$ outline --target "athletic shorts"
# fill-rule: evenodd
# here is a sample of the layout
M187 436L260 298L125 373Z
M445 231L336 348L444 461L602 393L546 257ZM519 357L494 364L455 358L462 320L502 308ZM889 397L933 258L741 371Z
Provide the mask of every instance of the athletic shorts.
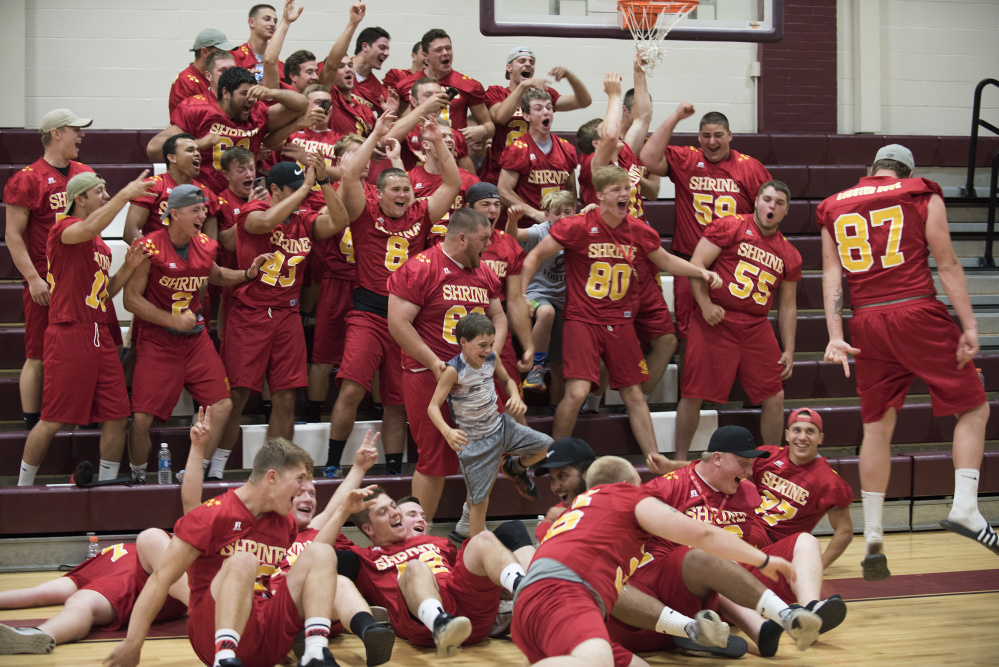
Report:
M674 303L674 310L676 334L678 338L683 339L688 337L690 319L693 313L699 309L693 297L689 282L689 278L685 276L673 276Z
M783 574L779 574L777 582L762 574L758 568L743 564L745 569L779 597L788 604L798 602L797 598L788 581ZM759 548L766 554L783 558L789 562L793 560L795 546L798 538L803 533L796 534L783 538L770 545ZM811 601L807 600L801 604L806 604Z
M403 405L401 349L389 331L387 319L369 312L352 310L346 316L345 354L336 377L340 380L350 380L362 386L370 393L376 371L379 375L379 389L382 405Z
M45 333L47 327L49 310L48 306L37 305L32 298L28 286L25 282L22 296L25 324L25 331L24 342L26 359L43 360Z
M608 371L611 389L618 389L642 383L649 378L646 363L632 323L608 326L572 320L564 323L564 342L568 342L569 348L564 343L563 375L566 379L572 378L589 380L593 385L599 384L600 362L602 358Z
M521 376L520 372L517 368L517 356L514 347L512 334L508 331L505 343L500 355L500 361L510 377L516 381L519 386ZM494 383L500 403L505 405L506 401L510 398L503 383L502 384L496 376Z
M132 411L151 414L161 421L169 420L182 389L186 388L199 405L209 406L230 397L228 381L225 368L206 329L193 336L174 335L153 326L144 326L142 335L136 346L136 361L132 387Z
M690 317L686 351L680 392L682 396L720 403L727 402L734 381L737 377L751 402L757 404L783 390L780 374L783 369L779 364L781 354L772 326L766 318L745 321L731 322L726 319L714 326L708 325L698 307Z
M703 609L718 610L718 595L714 590L704 602L691 592L684 583L682 573L682 563L691 547L679 545L667 554L655 553L653 560L639 567L627 582L627 586L655 598L675 610L689 617L693 617ZM634 653L672 650L675 646L671 636L650 630L641 630L625 624L611 617L608 622L608 628L611 639Z
M961 333L950 317L944 304L934 297L890 305L856 309L850 324L852 345L862 351L856 357L855 370L863 423L879 422L888 408L900 409L913 377L918 377L927 385L932 400L933 412L937 417L965 412L985 402L986 396L972 361L958 371L956 360L957 344Z
M41 420L58 423L84 425L118 419L127 418L131 413L124 375L115 345L106 324L85 323L81 324L50 324L46 331L43 364L45 374Z
M529 298L535 311L539 305L552 305L555 309L555 315L552 326L549 345L547 352L547 361L551 364L561 364L562 360L562 350L564 321L562 316L563 310L562 306L551 302L541 296L533 299ZM542 350L534 350L537 352L542 352Z
M304 622L299 613L287 586L280 586L272 597L266 598L258 594L254 595L250 616L240 638L235 657L241 660L244 667L272 667L280 663L291 649L296 636L304 627ZM188 632L192 648L205 665L213 665L215 653L215 601L210 592L206 592L202 602L189 608Z
M307 386L307 353L300 311L294 309L260 308L249 307L234 298L228 318L222 347L222 360L227 371L231 386L248 388L256 393L261 391L263 379L265 375L271 392Z
M510 414L501 414L500 419L500 428L494 433L482 439L470 440L463 451L457 453L462 473L465 479L470 504L478 504L488 499L490 490L496 478L500 463L505 454L518 455L529 455L547 448L553 442L551 437L519 423Z
M316 310L312 355L312 363L317 364L340 365L345 347L346 317L351 310L353 302L353 282L332 277L324 277L322 280Z
M658 267L648 261L641 261L638 265L639 306L634 325L640 344L644 346L656 339L666 335L676 335L676 330L669 309L662 291Z
M427 370L416 372L405 370L402 374L402 384L409 429L417 446L418 456L416 470L425 475L439 477L455 474L459 472L459 463L456 453L452 450L439 430L430 419L426 411L438 383L432 371ZM457 428L451 418L446 400L440 408L443 417L448 425Z
M113 301L109 299L105 302L106 310L106 323L108 327L112 341L114 346L123 346L123 340L121 332L121 327L115 309Z
M65 574L80 590L91 590L101 595L110 603L116 614L116 620L101 628L114 631L127 626L135 603L149 576L143 569L134 544L117 544L105 549L101 555L86 560ZM169 595L154 622L168 621L183 617L187 611L187 605Z
M582 584L556 579L544 579L530 585L519 593L516 600L511 629L511 637L514 643L523 653L529 662L533 664L547 657L567 656L582 642L592 639L602 639L612 646L615 667L627 667L632 659L632 653L619 644L611 640L605 620L592 592Z

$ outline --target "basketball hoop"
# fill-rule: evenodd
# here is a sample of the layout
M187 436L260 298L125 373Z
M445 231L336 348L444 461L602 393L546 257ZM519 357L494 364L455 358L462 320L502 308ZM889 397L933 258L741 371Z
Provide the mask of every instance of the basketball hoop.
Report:
M662 44L666 36L681 20L698 7L699 0L670 1L666 0L618 0L617 6L622 29L629 30L635 42L636 50L644 56L643 70L650 75L655 67L661 63L665 54Z

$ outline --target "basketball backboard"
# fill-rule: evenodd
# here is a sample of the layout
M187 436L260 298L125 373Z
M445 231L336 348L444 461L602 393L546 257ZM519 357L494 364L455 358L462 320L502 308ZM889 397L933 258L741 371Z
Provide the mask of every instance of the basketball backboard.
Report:
M487 36L541 36L546 37L631 39L630 33L620 27L617 11L617 3L613 0L480 0L480 31ZM667 40L757 42L776 42L782 40L784 0L700 0L700 6L668 34Z

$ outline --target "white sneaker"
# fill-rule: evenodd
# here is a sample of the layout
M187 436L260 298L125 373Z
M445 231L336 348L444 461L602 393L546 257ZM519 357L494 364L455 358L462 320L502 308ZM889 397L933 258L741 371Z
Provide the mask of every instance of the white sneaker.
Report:
M37 628L14 628L0 623L0 655L25 654L47 654L52 652L55 646L55 641L53 637Z

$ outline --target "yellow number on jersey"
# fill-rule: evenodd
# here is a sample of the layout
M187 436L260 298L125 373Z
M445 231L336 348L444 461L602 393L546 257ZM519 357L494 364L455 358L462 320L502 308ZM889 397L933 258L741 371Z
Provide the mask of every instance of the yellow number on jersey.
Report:
M776 277L768 272L756 266L745 261L740 261L734 272L734 278L739 283L729 283L729 290L732 295L738 298L744 299L751 295L758 305L766 305L770 298L771 293L770 289L776 281ZM754 292L754 278L757 278L755 288Z
M386 246L385 265L388 270L394 272L408 259L408 250L409 244L408 240L400 236L393 236L388 239Z
M634 217L639 218L643 215L644 211L638 187L637 185L632 185L629 192L630 196L629 205L629 214Z
M869 237L868 220L858 213L849 213L838 217L833 226L842 266L852 273L865 272L873 266L873 254ZM904 221L902 208L897 205L889 208L870 212L870 223L872 227L878 227L888 223L890 227L885 252L880 261L883 268L890 268L904 263L904 253L900 252L901 237Z
M525 120L515 118L510 120L508 124L509 129L506 140L505 147L509 147L512 143L524 135L528 129L528 124Z
M108 280L106 275L103 271L99 270L94 273L94 281L89 295L85 300L86 306L106 312L106 308L105 301L108 297L107 286Z
M450 572L449 568L445 565L440 554L432 551L421 552L418 559L429 566L433 574ZM403 573L408 563L404 562L397 564L399 576Z
M339 246L340 251L348 264L356 264L352 240L352 236L350 228L348 226L344 231Z
M763 500L756 512L768 525L773 526L779 522L793 518L797 514L798 508L792 505L785 499L779 499L773 495L769 490L763 490ZM777 512L770 513L776 506Z
M625 296L629 287L632 268L627 264L618 264L612 265L606 262L594 262L591 266L590 274L586 286L586 292L588 296L598 299L609 296L612 301L619 300Z
M172 314L175 316L179 316L184 310L188 309L193 298L193 293L180 291L172 294L171 297L173 301L172 308Z
M297 265L305 260L305 256L298 255L288 258L280 251L276 251L272 260L266 263L260 267L260 280L266 284L273 286L289 287L294 284L296 276ZM286 264L288 270L287 275L282 275L282 270Z
M730 215L736 214L736 203L733 197L726 195L715 197L711 194L705 193L693 193L693 204L697 221L703 226L707 226L713 219Z
M551 187L543 187L541 190L541 199L543 200L549 193L556 192L563 189L557 186Z
M221 159L224 151L234 146L242 147L250 150L250 142L249 138L242 138L233 144L232 138L223 136L213 149L213 165L216 170L222 171Z
M445 315L442 333L444 340L452 344L458 344L454 331L456 325L458 320L469 313L464 306L456 305L448 309ZM474 307L471 312L485 315L485 310L481 307Z
M111 561L115 562L119 559L127 554L128 552L124 543L118 543L100 550L102 555L109 551L113 552L111 556Z

